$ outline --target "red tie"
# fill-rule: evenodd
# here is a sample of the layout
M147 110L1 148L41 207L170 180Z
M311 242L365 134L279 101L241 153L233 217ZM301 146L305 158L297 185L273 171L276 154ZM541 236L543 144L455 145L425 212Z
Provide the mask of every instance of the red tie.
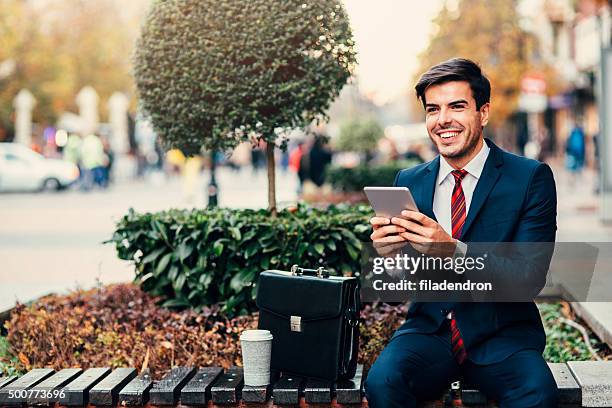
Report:
M452 237L456 239L460 239L466 216L466 206L464 193L461 184L462 179L468 174L466 170L461 169L452 171L451 173L455 179L455 184L453 190L451 202L451 211ZM452 310L450 323L451 331L451 340L452 350L456 360L460 364L466 360L467 354L454 315Z
M465 222L466 214L465 199L463 190L461 184L462 179L467 175L467 171L462 169L452 171L451 173L455 179L455 183L452 194L451 203L451 213L452 237L456 239L460 239L463 226Z
M450 326L451 328L451 340L452 350L455 358L458 364L462 364L467 358L467 353L457 325L456 321L454 317L454 310L451 314Z

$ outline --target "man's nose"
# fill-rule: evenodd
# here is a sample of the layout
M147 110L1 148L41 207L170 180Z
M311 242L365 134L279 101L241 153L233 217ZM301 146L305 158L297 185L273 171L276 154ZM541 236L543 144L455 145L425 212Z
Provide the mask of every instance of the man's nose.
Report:
M447 125L451 123L452 122L452 118L449 111L443 108L444 109L441 109L439 114L438 117L438 121L440 125Z

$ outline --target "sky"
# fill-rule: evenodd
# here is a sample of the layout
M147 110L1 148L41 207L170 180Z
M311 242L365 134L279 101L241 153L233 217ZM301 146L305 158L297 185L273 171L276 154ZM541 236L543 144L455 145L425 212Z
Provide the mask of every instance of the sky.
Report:
M406 94L412 86L412 77L418 67L417 55L427 46L432 30L432 21L442 6L443 0L420 1L416 0L343 0L349 16L358 51L358 74L360 90L380 105Z
M390 101L406 94L411 86L411 79L417 68L417 55L426 47L432 31L432 19L436 16L444 1L450 4L458 0L342 0L348 12L357 47L359 64L357 68L360 91L379 104ZM126 19L141 18L151 0L114 0ZM34 4L44 8L54 0L29 0ZM133 27L138 30L138 23Z

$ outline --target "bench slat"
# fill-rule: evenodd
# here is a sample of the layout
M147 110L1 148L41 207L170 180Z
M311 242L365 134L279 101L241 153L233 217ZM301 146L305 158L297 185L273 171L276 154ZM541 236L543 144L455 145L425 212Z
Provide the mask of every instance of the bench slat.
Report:
M570 371L569 367L564 363L548 363L549 368L550 368L558 388L559 404L566 406L580 406L581 402L581 391L580 387Z
M153 383L152 378L148 369L146 369L127 384L119 393L119 404L123 406L143 406L149 401L149 393Z
M137 373L135 368L117 368L104 378L89 391L89 400L92 405L107 406L113 406L117 405L119 391L135 377Z
M21 393L14 398L9 398L9 391L28 390L52 375L55 371L49 368L40 368L38 369L34 369L25 374L1 389L0 390L0 405L20 405L27 401L27 395L21 395L26 393Z
M331 403L332 399L333 384L328 381L313 379L308 379L304 387L304 394L306 403L311 404L322 404Z
M567 364L581 388L581 404L586 407L608 407L612 406L612 364L606 361L570 361Z
M283 374L274 385L273 390L273 394L274 404L279 405L298 405L303 392L303 388L304 378L297 376L287 374Z
M223 374L223 369L219 367L207 367L203 368L200 368L195 375L181 391L180 395L181 405L207 405L211 398L211 390L213 382L219 378Z
M268 401L271 395L271 385L261 386L250 386L244 385L241 392L242 396L242 400L246 403L257 404L262 404Z
M243 385L243 369L240 367L231 367L227 372L220 376L216 382L213 385L211 389L211 395L213 403L218 404L238 404L241 398L241 392Z
M4 377L3 376L0 380L0 388L2 388L14 381L19 377L15 375L12 376Z
M280 376L279 372L273 369L270 374L270 384L262 386L250 386L244 385L242 389L242 399L245 403L258 404L262 404L267 402L271 398L272 392L272 385L277 381Z
M26 402L30 405L48 405L59 401L60 397L60 390L83 372L81 368L70 368L61 370L32 388L33 392Z
M336 386L336 399L339 404L356 404L361 403L363 396L363 376L364 366L360 364L357 366L356 373L353 379L349 380L340 380Z
M175 367L158 382L154 385L150 392L150 400L152 405L175 405L179 397L181 388L192 378L196 371L195 367Z
M64 396L60 398L60 405L69 406L86 406L89 401L89 390L93 387L111 372L111 368L90 368L63 388Z

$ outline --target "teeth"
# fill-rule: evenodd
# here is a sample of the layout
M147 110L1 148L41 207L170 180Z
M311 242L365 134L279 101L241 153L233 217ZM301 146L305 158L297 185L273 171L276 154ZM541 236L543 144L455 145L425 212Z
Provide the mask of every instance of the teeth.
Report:
M460 132L454 131L450 132L446 131L448 132L442 132L438 134L444 139L449 138L459 135Z

